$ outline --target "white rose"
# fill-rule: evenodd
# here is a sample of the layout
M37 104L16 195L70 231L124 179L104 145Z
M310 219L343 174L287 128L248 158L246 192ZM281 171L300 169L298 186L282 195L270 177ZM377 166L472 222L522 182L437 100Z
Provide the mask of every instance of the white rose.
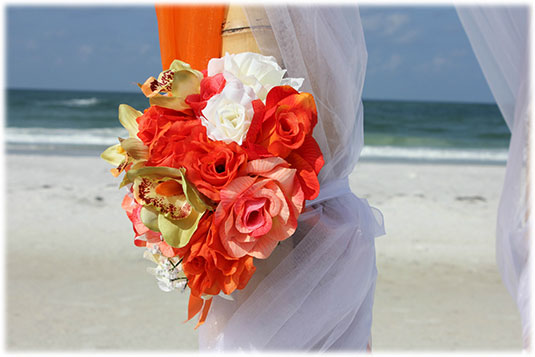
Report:
M207 105L202 111L201 124L207 128L207 134L210 139L214 140L223 141L227 143L234 141L241 145L246 136L254 114L252 103L257 98L252 88L245 86L233 76L225 73L226 84L222 92L213 96L207 101Z
M303 82L302 78L282 78L287 71L282 69L277 63L274 57L270 56L265 56L255 53L247 52L236 54L227 54L223 57L210 60L208 66L208 76L212 76L224 72L229 72L245 85L253 88L258 98L264 101L270 89L276 86L283 85L289 85L298 90L301 86Z

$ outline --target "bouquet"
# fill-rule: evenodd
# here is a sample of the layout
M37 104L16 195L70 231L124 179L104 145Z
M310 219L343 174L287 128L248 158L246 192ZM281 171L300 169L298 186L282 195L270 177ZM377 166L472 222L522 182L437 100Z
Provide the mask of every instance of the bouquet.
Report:
M247 52L210 59L207 70L199 72L186 63L176 60L156 78L150 77L139 87L149 99L150 107L141 112L125 104L119 105L119 120L129 133L129 138L119 138L119 143L105 150L100 157L114 165L111 173L116 177L125 172L120 187L128 188L122 206L133 225L135 246L146 248L144 256L157 265L149 270L156 276L160 288L165 291L189 289L188 320L201 313L197 326L205 322L214 295L230 298L233 291L244 288L255 271L254 259L267 259L280 241L287 239L295 232L298 218L304 208L305 200L313 200L319 193L318 175L324 163L322 153L312 134L317 121L316 105L311 94L298 91L304 79L284 78L285 73L272 57Z

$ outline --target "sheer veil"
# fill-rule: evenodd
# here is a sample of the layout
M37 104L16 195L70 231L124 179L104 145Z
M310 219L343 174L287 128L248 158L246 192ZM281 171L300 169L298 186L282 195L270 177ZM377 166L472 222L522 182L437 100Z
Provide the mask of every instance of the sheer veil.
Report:
M533 185L530 192L529 166L534 160L529 158L529 135L531 119L531 100L532 90L530 86L530 29L531 15L529 6L498 7L484 6L458 6L457 12L498 106L511 132L511 137L505 178L498 211L496 243L496 260L505 285L516 302L522 319L524 346L528 347L531 327L530 314L530 231L533 227L530 211L530 195L533 195Z
M384 234L382 214L350 192L348 178L358 160L363 144L363 108L361 99L367 60L367 54L358 7L298 7L278 5L274 7L244 7L261 52L275 57L288 71L289 76L306 78L302 90L313 94L317 104L319 120L314 135L324 154L325 165L320 174L321 191L318 199L307 203L307 211L300 217L298 229L293 237L283 242L269 259L256 261L257 271L246 288L233 294L233 301L216 296L206 323L200 327L200 350L207 350L364 350L369 342L376 275L374 238ZM529 42L530 12L528 7L458 7L457 11L494 96L512 134L505 179L498 215L496 248L498 264L505 284L517 303L522 318L525 347L529 345L530 321L529 253L531 220L529 205L530 190L528 145L531 114L531 89L529 85Z
M280 245L268 260L256 260L257 271L245 289L234 293L232 301L216 296L206 322L200 329L200 350L318 350L341 349L364 350L369 342L376 275L374 238L384 233L382 214L368 205L367 201L356 197L349 188L348 177L356 163L363 145L363 109L361 100L367 60L367 54L358 7L295 7L279 5L275 7L245 7L246 13L262 54L275 56L291 77L306 78L302 90L313 94L318 108L318 124L313 134L324 154L325 165L320 174L321 191L318 198L307 203L307 211L301 215L297 232Z

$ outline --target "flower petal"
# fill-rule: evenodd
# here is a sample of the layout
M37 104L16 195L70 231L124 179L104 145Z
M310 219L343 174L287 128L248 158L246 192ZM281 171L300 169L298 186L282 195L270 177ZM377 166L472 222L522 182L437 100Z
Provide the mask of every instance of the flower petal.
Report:
M201 315L197 324L195 328L196 329L203 324L204 324L205 321L208 313L210 309L211 304L213 299L211 297L210 299L205 301L204 304Z
M294 151L289 155L287 159L291 164L293 168L297 169L297 176L301 185L306 200L311 200L317 197L320 191L320 187L318 179L314 169L304 158Z
M264 259L268 258L277 245L279 240L274 239L266 235L259 239L254 247L249 251L249 255L259 259Z
M137 137L138 129L138 124L136 120L139 117L143 114L132 107L125 104L120 104L118 112L119 112L118 116L121 123L127 130L129 133L130 137L134 138Z
M320 148L315 139L311 135L307 135L303 144L296 152L300 156L312 166L317 176L324 164L324 159Z
M252 102L252 106L254 111L254 114L246 136L246 141L252 144L255 144L259 131L261 130L265 112L265 106L261 100L257 99Z
M189 108L185 101L185 98L179 97L169 96L165 96L158 94L149 99L149 104L152 106L157 106L175 110L178 111L182 111Z
M181 248L187 245L197 228L199 220L203 215L196 212L197 211L193 211L187 218L180 220L172 220L167 218L161 213L158 217L158 227L165 242L172 247Z
M158 219L159 214L156 210L150 209L146 207L142 207L140 213L140 218L144 225L151 230L158 232L159 232Z
M270 157L266 158L249 161L247 167L247 173L254 175L260 175L264 176L279 165L288 165L283 158L277 157Z
M104 152L100 155L102 159L115 166L119 166L125 159L125 155L124 152L122 152L120 143L107 148Z
M268 94L266 98L266 108L269 109L273 107L277 106L278 102L282 100L291 95L299 94L300 93L290 86L285 85L283 86L277 86L271 89Z
M201 311L204 301L203 299L199 297L192 294L190 294L190 296L188 306L188 318L186 322L192 319L195 315Z
M125 139L120 139L120 144L124 151L126 151L132 158L137 160L142 159L146 160L149 156L149 151L148 147L144 145L142 141L137 138L131 137Z

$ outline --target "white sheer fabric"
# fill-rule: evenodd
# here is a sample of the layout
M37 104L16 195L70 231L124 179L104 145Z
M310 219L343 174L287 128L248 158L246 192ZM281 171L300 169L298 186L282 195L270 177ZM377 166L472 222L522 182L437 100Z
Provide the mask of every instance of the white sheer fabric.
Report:
M354 168L363 145L363 111L361 99L367 59L367 54L359 13L357 7L297 7L277 6L262 8L246 7L246 12L262 53L275 56L288 71L289 76L306 78L302 90L313 94L317 103L319 122L313 133L324 154L325 165L320 174L321 192L317 199L307 204L307 211L301 215L297 232L279 246L268 260L256 260L257 271L246 288L233 294L233 302L216 296L206 323L199 328L200 350L317 350L342 349L365 350L370 338L372 311L376 274L374 237L384 234L382 214L351 193L347 178Z
M528 6L518 7L458 7L457 11L491 90L512 134L510 145L505 179L498 212L496 251L497 262L505 285L516 301L522 319L524 343L526 347L530 345L530 288L529 279L530 273L529 256L531 219L529 212L529 182L528 157L529 129L531 117L531 97L529 65L530 61L530 10Z

